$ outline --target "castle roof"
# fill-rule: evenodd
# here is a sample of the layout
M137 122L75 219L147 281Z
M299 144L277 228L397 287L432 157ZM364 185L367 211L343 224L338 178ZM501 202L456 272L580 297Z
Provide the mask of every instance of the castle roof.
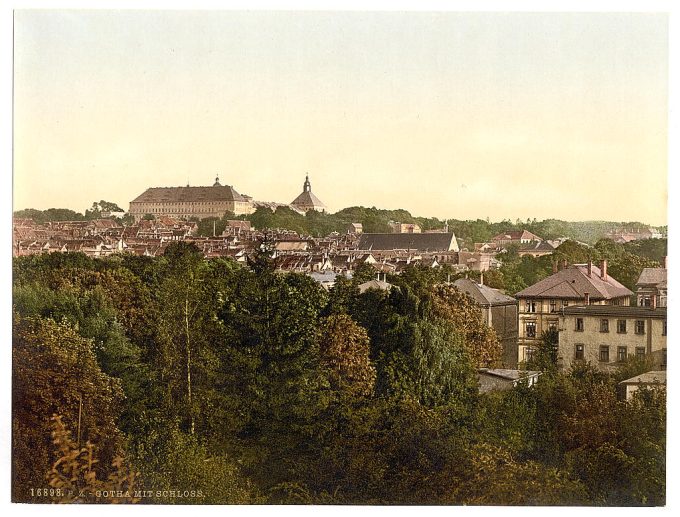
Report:
M244 197L240 194L231 186L225 186L218 185L209 187L207 186L189 187L160 187L150 188L133 200L132 203L188 202L217 201L245 201Z
M308 207L311 206L325 208L325 204L318 199L311 191L304 191L292 201L291 205Z

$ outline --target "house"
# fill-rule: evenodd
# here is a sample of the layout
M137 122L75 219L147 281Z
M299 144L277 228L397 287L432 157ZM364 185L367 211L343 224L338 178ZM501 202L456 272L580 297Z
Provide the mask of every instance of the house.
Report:
M522 257L523 256L542 257L540 256L551 255L555 251L555 247L547 241L536 241L526 244L521 244L518 250L518 256Z
M558 366L564 370L579 362L589 363L605 371L614 368L631 357L648 358L656 368L666 369L667 325L667 311L665 307L645 307L606 305L579 305L565 307L561 312L559 328Z
M563 269L519 292L515 296L519 302L519 318L518 361L523 362L529 359L533 349L540 343L542 333L550 329L558 329L560 311L571 305L630 305L630 297L633 293L609 275L607 271L607 261L603 260L600 269L592 264L577 264Z
M418 224L414 223L403 223L391 221L388 224L393 233L420 233L422 232L421 228Z
M386 291L390 291L394 286L386 281L382 281L377 279L371 280L358 285L359 291L362 294L368 290L373 289Z
M652 388L657 387L665 390L667 385L667 379L666 370L660 371L650 371L620 382L619 387L620 398L623 400L631 400L633 397L635 392L642 388Z
M458 246L454 233L363 233L359 240L358 249L362 250L383 251L403 250L409 252L437 252L458 251Z
M491 238L491 241L498 247L502 247L511 244L528 244L532 242L539 242L543 240L542 238L526 230L519 230L515 231L511 231L499 234Z
M326 207L312 192L308 176L306 176L302 193L295 198L291 203L291 206L305 213L310 210L313 210L321 212L325 211Z
M650 306L654 297L656 297L657 305L663 307L667 306L667 260L664 259L664 268L644 268L639 278L636 283L636 297L638 306Z
M515 298L505 295L500 291L468 279L459 279L452 283L457 289L468 294L480 306L483 319L486 325L494 329L502 346L503 352L502 363L505 368L516 368L518 363L518 351L517 347L518 331L518 303Z
M358 234L356 235L363 233L363 227L362 223L350 223L349 228L348 226L347 233L350 234Z
M532 371L512 369L487 369L485 368L478 371L478 384L480 393L487 393L493 391L502 391L509 390L521 383L524 382L529 386L533 386L537 381L542 372L536 371Z

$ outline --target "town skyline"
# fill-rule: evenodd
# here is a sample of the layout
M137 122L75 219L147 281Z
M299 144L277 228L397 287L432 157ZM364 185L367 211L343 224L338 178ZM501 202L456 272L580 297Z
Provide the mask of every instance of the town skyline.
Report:
M147 187L210 185L214 177L255 199L288 203L299 194L306 173L316 193L332 213L352 205L406 210L417 216L466 219L539 219L637 221L659 226L667 224L667 16L662 14L490 13L211 12L17 11L15 17L14 209L63 207L82 212L96 199L112 200L127 210L129 202ZM620 203L635 193L635 203Z

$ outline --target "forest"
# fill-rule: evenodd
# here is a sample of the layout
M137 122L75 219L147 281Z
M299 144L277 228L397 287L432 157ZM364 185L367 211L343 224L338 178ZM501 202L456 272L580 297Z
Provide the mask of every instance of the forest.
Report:
M617 399L617 382L646 370L644 365L633 360L607 375L586 364L560 373L549 360L534 366L543 370L538 384L480 395L477 388L477 368L496 365L501 349L494 331L485 325L471 298L445 283L440 271L414 266L388 279L393 289L359 292L358 284L375 276L368 266L326 291L305 274L277 273L266 241L247 266L225 259L206 260L194 245L180 242L170 245L162 257L120 256L96 260L74 252L13 258L13 309L12 500L16 502L155 503L175 504L566 505L663 505L665 501L666 398L662 389L641 390L631 402Z

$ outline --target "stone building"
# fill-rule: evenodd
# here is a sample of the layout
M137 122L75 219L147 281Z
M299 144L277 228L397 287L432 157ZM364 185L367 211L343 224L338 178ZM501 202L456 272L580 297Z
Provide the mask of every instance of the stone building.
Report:
M632 292L609 275L607 271L607 261L604 260L600 269L591 263L574 265L561 270L529 287L519 292L515 296L519 302L519 320L518 361L523 362L528 360L533 350L541 341L542 332L552 329L558 329L560 312L567 307L574 305L614 305L629 306Z
M663 307L667 306L667 277L666 260L664 257L664 268L644 268L639 278L636 283L636 289L637 305L647 307L651 306L652 300L656 296L657 305Z
M518 361L517 353L518 325L518 303L516 299L506 295L495 289L464 278L456 280L453 284L456 288L472 297L476 303L480 306L483 319L486 325L494 329L502 346L503 351L502 364L503 368L516 368Z
M221 218L228 211L238 215L249 214L254 211L251 199L238 193L232 186L222 186L217 177L213 186L183 187L162 187L150 188L130 202L130 208L129 212L137 222L147 214L156 216L168 216L186 220L193 217L200 219L214 217Z
M307 175L303 187L303 192L291 202L291 206L301 211L306 212L310 210L321 212L325 211L326 207L312 192L308 176Z
M667 311L665 307L644 307L601 305L568 306L562 311L559 328L558 363L560 368L567 369L577 362L590 363L602 370L608 370L632 357L649 357L655 368L666 369L667 325Z

